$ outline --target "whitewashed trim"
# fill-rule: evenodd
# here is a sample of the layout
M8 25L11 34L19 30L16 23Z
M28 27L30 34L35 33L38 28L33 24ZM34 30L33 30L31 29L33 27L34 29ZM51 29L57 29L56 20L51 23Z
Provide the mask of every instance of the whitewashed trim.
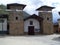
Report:
M5 11L15 11L20 12L18 11L22 11L24 10L13 9L14 10L10 9L5 9ZM2 9L0 9L0 10L4 10Z
M40 12L53 12L51 11L37 11Z
M17 10L6 9L6 11L16 11L19 12L24 10L20 10L16 9Z

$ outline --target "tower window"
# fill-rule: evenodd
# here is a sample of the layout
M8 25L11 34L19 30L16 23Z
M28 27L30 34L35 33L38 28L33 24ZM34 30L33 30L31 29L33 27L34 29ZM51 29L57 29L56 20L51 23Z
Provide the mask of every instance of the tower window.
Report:
M16 20L18 20L18 17L16 17Z
M49 18L46 19L49 20Z
M30 21L30 25L33 25L33 21Z

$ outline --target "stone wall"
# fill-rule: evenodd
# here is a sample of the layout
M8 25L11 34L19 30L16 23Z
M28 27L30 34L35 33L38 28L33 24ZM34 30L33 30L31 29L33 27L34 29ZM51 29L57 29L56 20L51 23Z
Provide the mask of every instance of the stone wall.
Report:
M24 28L23 30L24 26L23 15L23 14L22 10L21 12L10 12L9 19L9 34L12 35L20 35L24 34ZM18 19L16 19L17 16ZM17 13L17 14L16 15L16 13Z
M43 18L43 33L46 34L50 34L54 33L53 28L53 24L52 19L53 21L52 16L52 12L39 12L39 16Z

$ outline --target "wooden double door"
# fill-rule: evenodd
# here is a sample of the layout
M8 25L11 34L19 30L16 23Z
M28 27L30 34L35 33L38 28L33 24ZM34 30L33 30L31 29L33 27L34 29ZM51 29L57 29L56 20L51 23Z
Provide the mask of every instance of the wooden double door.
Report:
M28 26L28 35L34 35L35 34L34 31L34 26Z

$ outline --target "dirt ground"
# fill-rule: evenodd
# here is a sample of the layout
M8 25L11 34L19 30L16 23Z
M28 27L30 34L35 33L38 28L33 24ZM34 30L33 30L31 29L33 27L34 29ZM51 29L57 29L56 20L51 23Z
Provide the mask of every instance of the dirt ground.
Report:
M37 35L33 36L0 36L0 45L60 45L60 34L54 34L52 35L41 35L35 36Z

